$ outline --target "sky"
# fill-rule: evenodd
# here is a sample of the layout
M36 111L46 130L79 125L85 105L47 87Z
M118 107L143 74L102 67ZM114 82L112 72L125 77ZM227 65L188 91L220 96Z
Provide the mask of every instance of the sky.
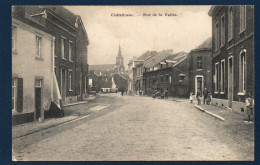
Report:
M88 65L101 64L114 64L118 53L119 43L120 43L125 66L135 56L139 56L148 50L153 51L158 51L171 49L176 53L182 51L188 52L199 45L205 40L211 36L211 17L207 15L211 6L64 6L75 14L80 15L83 21L90 43L88 47ZM114 16L117 14L129 14L132 16ZM169 14L166 17L165 13Z

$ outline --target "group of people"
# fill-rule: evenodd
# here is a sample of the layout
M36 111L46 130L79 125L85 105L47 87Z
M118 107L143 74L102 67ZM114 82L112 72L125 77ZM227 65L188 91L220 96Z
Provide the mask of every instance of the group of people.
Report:
M154 91L153 97L156 98L154 97L168 98L168 88L165 90L164 91L161 87L161 89L158 89L154 90Z
M211 102L211 100L212 96L210 91L205 88L202 94L203 94L203 104L205 104L209 105ZM200 101L201 93L199 90L196 94L196 98L198 102L199 106L201 103L201 99ZM193 97L193 92L190 92L190 96L189 98L191 102L192 103L193 103L193 99L194 95Z
M253 116L254 112L253 113L254 109L254 100L251 94L249 92L246 96L245 100L246 108L246 113L248 117L248 122L251 122L251 116ZM202 94L203 94L203 104L205 104L209 105L211 102L212 96L210 91L205 88ZM201 98L201 93L199 90L196 94L196 98L198 103L199 106L201 103L200 96ZM194 98L193 92L190 92L190 96L189 98L191 103L193 103L193 96Z

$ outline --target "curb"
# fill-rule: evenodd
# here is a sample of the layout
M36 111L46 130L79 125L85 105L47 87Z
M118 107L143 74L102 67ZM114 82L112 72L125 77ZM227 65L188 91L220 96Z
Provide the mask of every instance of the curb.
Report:
M222 117L213 113L208 111L201 107L196 104L194 106L199 110L208 114L222 121L224 121L226 120Z
M69 120L59 123L47 126L43 128L32 131L30 131L26 133L16 137L12 138L12 140L14 140L25 136L39 132L43 130L44 130L54 127L61 125L66 124L73 122L89 117L91 115L87 115L73 119Z
M84 104L92 101L96 98L94 98L89 100L78 102L72 103L70 104L66 104L61 107L67 107L75 105Z

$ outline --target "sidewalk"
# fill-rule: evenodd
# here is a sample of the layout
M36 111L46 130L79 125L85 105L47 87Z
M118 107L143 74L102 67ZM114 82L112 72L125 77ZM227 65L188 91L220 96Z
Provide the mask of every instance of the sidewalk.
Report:
M66 116L61 118L48 118L46 119L42 122L36 121L18 125L12 127L12 139L14 139L31 134L45 129L59 125L70 121L75 120L83 116L79 116L77 113L69 112L71 113L66 113L67 110L65 110L65 112ZM63 105L63 107L67 107L71 106L76 105L87 103L92 101L97 97L93 96L91 96L87 98L82 99L85 101L66 103L68 104ZM86 113L85 115L87 115ZM68 114L70 115L67 115Z
M222 121L223 125L222 123L223 128L228 131L229 134L235 137L236 137L237 141L242 142L240 141L254 142L254 123L250 123L246 122L245 123L246 115L243 115L233 112L223 109L217 107L212 105L199 105L195 104L195 107L200 110L207 113L213 117L214 117L220 120L220 122ZM222 117L225 120L221 120Z
M46 119L42 122L35 121L33 122L17 125L12 127L12 139L14 139L37 132L41 130L47 129L48 128L53 127L60 124L73 120L77 118L79 118L79 116L64 116L66 117L58 118L50 118Z

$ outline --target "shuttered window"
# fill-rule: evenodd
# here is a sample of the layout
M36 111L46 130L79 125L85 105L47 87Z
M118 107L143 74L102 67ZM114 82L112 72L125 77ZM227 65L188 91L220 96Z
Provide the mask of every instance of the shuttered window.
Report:
M17 110L18 112L22 112L23 110L23 79L21 78L16 79L18 80L17 83Z

